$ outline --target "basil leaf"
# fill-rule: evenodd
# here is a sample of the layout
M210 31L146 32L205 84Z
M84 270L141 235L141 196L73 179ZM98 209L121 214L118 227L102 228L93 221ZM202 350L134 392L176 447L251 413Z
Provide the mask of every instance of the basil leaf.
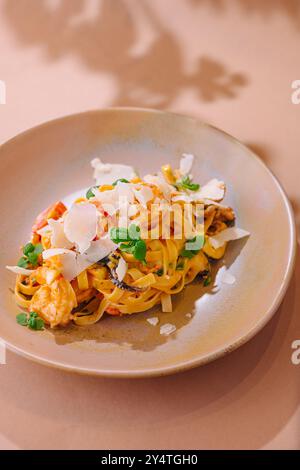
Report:
M26 313L21 313L16 316L16 320L19 325L23 326L27 326L28 322L27 315Z
M31 243L27 243L23 248L23 252L26 257L30 252L33 252L35 248L33 244Z
M132 240L139 240L141 238L140 235L140 227L134 224L131 224L129 227L128 231L128 235L131 241Z
M37 331L38 330L42 330L44 327L44 323L43 319L38 316L36 312L31 312L30 315L30 317L28 321L28 326L29 328Z
M29 264L27 258L23 257L21 257L18 262L17 265L19 267L27 269Z
M34 266L34 267L38 265L38 254L34 252L30 252L27 257L29 263Z
M126 241L130 241L130 240L127 228L117 227L113 227L110 231L110 236L111 240L115 243L120 243Z
M122 243L120 246L120 250L133 255L135 247L135 243L136 242L132 241L127 243Z
M134 224L132 224L128 229L124 227L113 227L110 231L110 236L111 240L115 243L128 242L128 241L139 240L140 238L140 228Z
M139 240L135 245L133 254L136 259L141 261L145 261L146 251L146 245L145 241L141 240Z
M124 178L119 178L121 179L117 179L112 185L113 186L115 186L119 183L117 182L128 183L130 182L128 180Z
M34 246L34 253L38 255L42 253L43 251L43 247L41 243L40 243Z

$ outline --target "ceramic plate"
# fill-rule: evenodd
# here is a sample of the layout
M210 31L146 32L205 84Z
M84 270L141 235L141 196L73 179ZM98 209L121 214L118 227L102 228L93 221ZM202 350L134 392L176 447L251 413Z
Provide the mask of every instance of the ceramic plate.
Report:
M256 334L270 319L278 307L285 293L291 276L295 251L295 234L293 216L288 200L278 182L263 163L247 148L225 133L189 117L149 110L121 108L84 113L53 121L28 131L0 147L1 221L0 229L1 243L0 328L0 335L10 349L40 363L85 374L126 377L163 375L176 372L209 362L240 346ZM155 309L155 314L160 320L159 326L152 326L146 321L154 312L143 313L121 318L106 317L97 324L87 328L71 326L64 330L49 330L34 332L16 324L15 316L20 310L16 307L13 293L14 275L3 268L8 264L15 264L21 244L28 239L33 218L53 201L65 198L79 189L92 185L91 159L97 156L107 162L124 162L135 167L143 174L154 172L166 161L176 166L182 153L193 153L196 158L193 173L196 181L205 182L214 176L227 182L226 202L234 208L237 214L237 224L251 233L250 238L230 243L223 263L236 280L233 284L226 284L217 279L214 287L206 289L196 282L174 300L174 312L166 314ZM176 326L176 332L169 336L160 335L160 324L171 323Z

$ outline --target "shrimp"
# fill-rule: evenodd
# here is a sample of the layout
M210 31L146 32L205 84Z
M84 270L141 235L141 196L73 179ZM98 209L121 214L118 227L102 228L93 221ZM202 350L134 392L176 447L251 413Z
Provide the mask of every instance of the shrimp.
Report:
M72 318L71 312L77 305L76 295L69 281L68 281L61 277L49 285L42 285L33 296L30 305L30 310L38 313L41 318L53 328L54 327L59 325L66 326Z

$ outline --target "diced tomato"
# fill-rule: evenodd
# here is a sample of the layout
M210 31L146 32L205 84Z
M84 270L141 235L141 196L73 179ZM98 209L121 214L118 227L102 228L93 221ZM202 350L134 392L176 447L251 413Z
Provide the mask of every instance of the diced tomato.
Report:
M109 306L108 308L107 306L106 312L111 315L113 316L117 316L120 315L120 311L115 307Z
M47 224L48 219L52 219L51 218L56 220L60 218L64 213L67 209L65 205L61 202L60 201L55 203L48 207L48 208L38 215L32 228L32 232L34 233L46 226Z

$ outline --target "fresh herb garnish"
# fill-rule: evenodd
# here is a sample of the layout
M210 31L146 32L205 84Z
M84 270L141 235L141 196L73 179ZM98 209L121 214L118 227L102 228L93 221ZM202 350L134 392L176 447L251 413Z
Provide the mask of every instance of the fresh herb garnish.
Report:
M16 318L17 323L21 325L21 326L25 326L31 329L36 331L41 330L44 328L44 322L42 318L40 318L36 312L31 312L30 311L29 316L25 313L18 314Z
M23 252L24 256L22 256L19 260L17 265L23 268L27 268L31 265L35 268L38 264L38 258L41 253L42 253L43 249L43 248L42 244L33 245L32 243L27 243L23 248Z
M210 285L212 281L212 279L211 275L208 275L204 280L203 285L206 287Z
M28 322L27 314L25 313L21 313L16 316L17 323L23 326L27 326Z
M140 261L145 262L146 250L146 244L144 240L138 240L135 245L134 249L133 254L136 259Z
M159 269L154 273L160 277L163 275L164 270L161 268Z
M176 186L177 189L180 190L184 189L192 191L198 191L200 187L200 185L196 183L195 182L194 184L189 176L183 176L181 180L177 181L175 186Z
M140 232L140 228L132 223L128 229L120 227L120 228L116 227L112 228L110 232L110 236L111 240L115 243L120 244L120 250L133 255L136 259L145 263L146 249L146 245L145 241L141 239Z
M128 183L130 182L128 180L124 178L119 178L121 179L117 179L112 185L113 186L115 186L119 183L117 182Z
M94 186L90 188L89 188L86 194L86 198L89 199L95 197L94 190L95 189L99 188L97 187L99 186Z
M25 269L28 268L29 264L27 257L21 257L18 262L17 265L18 267L25 268Z
M25 256L28 256L29 253L34 251L34 245L31 243L27 243L23 248L23 252Z
M184 268L184 261L179 261L176 266L176 270L183 270Z
M140 240L140 228L134 224L130 224L129 228L121 227L113 227L110 232L110 236L111 240L115 243L128 242L138 240Z
M191 248L185 248L181 251L180 255L183 257L189 258L190 259L197 255L203 246L204 242L204 237L203 235L199 235L190 240L187 241L189 242L187 243L195 245Z

